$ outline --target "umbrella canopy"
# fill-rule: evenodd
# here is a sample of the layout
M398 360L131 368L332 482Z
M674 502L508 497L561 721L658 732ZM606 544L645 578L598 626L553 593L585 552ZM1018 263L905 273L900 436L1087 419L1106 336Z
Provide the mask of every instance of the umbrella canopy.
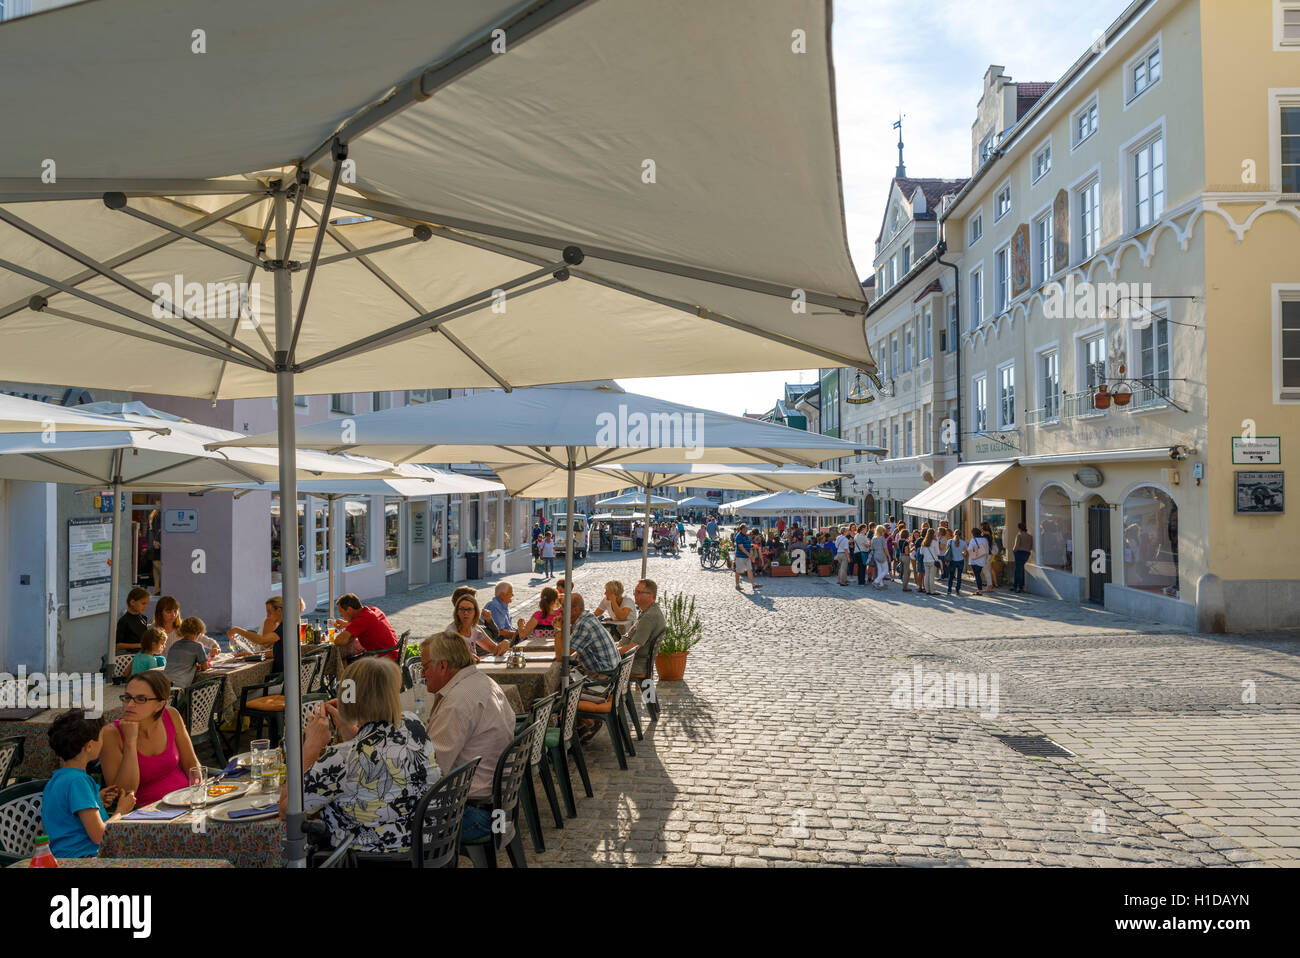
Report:
M7 395L0 395L0 434L39 434L56 435L59 430L87 432L121 431L123 427L121 421L88 412L85 407L68 407ZM166 425L149 427L141 426L137 428L166 432Z
M703 507L712 508L717 505L713 500L703 497L693 496L678 501L679 508L698 508Z
M725 504L718 509L721 513L732 515L842 515L855 513L857 506L813 495L786 491L754 497Z
M639 506L644 507L647 503L650 507L661 506L677 506L677 501L673 499L656 495L647 495L637 492L630 492L618 496L597 501L595 505L612 509L621 507L634 508ZM617 478L611 476L611 480Z

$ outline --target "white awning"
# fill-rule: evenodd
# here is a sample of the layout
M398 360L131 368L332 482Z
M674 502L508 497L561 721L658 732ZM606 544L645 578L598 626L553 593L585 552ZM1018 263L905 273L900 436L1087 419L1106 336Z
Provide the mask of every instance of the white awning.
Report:
M1017 464L1013 461L967 464L959 466L938 480L923 492L904 502L903 512L937 520L946 518L947 514L963 502L974 496Z

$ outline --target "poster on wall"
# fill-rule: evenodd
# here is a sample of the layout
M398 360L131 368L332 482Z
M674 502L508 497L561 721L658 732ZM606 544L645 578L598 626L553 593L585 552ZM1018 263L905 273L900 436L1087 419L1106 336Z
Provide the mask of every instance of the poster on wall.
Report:
M1282 514L1284 510L1284 471L1236 471L1235 478L1236 514Z
M112 540L113 519L95 516L84 518L69 518L68 523L68 619L74 619L108 612L111 580L110 559Z

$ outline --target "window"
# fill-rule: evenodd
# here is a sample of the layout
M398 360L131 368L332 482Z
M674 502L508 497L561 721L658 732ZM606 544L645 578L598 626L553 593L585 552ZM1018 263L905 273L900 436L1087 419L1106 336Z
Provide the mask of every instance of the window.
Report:
M1274 32L1275 40L1274 48L1277 50L1300 49L1300 3L1284 2L1280 0L1275 0L1276 5L1275 12Z
M1106 381L1107 371L1105 340L1104 333L1098 333L1080 340L1080 347L1083 366L1081 376L1081 389L1092 390Z
M911 248L910 244L905 244L902 249L902 266L901 271L904 276L910 271L911 265Z
M514 514L516 507L516 501L507 497L504 502L503 527L503 537L502 548L507 551L514 549ZM859 445L860 443L860 429L859 431Z
M984 432L987 428L987 385L986 376L981 375L973 380L973 388L972 393L973 407L972 428L974 432Z
M1011 197L1011 187L1008 182L997 192L994 202L994 223L1000 221L1006 214L1010 212L1012 204Z
M1275 304L1275 381L1278 399L1285 402L1300 401L1300 288L1279 291L1279 297Z
M485 533L483 548L483 552L493 552L499 548L497 512L498 508L498 497L494 495L489 495L486 500Z
M946 339L944 348L949 351L956 351L959 343L959 324L958 305L956 295L947 297L947 307L948 323Z
M282 583L281 554L281 513L279 496L273 494L271 504L271 580L273 584ZM297 504L297 516L299 565L299 577L307 577L307 549L305 523L306 505L304 498L299 497Z
M1280 106L1280 154L1281 192L1291 194L1300 194L1300 102ZM1300 17L1300 6L1295 11Z
M380 411L392 408L392 394L388 392L372 392L372 411Z
M1072 115L1071 126L1072 148L1076 148L1096 133L1099 125L1099 108L1097 94L1094 93L1090 101Z
M898 458L900 454L899 437L899 425L896 420L891 426L892 442L890 448L891 458Z
M983 281L982 270L972 270L970 277L970 327L972 331L978 328L982 324L983 308Z
M890 377L895 378L899 372L899 349L898 336L895 334L890 336Z
M1094 178L1075 191L1075 200L1079 230L1079 262L1083 262L1093 256L1100 246L1101 232L1100 187L1099 178Z
M1134 60L1129 63L1125 76L1127 91L1126 106L1151 87L1158 83L1161 77L1161 57L1160 42L1158 38L1153 45L1148 47Z
M1039 374L1039 396L1041 421L1059 420L1061 397L1059 367L1059 351L1054 348L1040 354L1038 358Z
M898 232L902 224L902 217L901 210L896 206L893 211L892 217L891 234Z
M969 224L969 240L968 245L973 245L981 239L983 234L982 217L982 211L977 211L971 218Z
M346 556L345 567L361 566L371 561L370 542L370 503L368 499L344 499L345 524L344 531Z
M1148 389L1143 391L1149 394L1135 397L1139 405L1161 404L1165 402L1161 394L1167 395L1169 391L1170 367L1170 324L1165 316L1154 316L1145 327L1137 330L1137 376Z
M1160 218L1164 210L1165 188L1165 169L1163 136L1157 135L1131 151L1129 160L1132 176L1134 229L1139 231L1147 228Z
M384 500L385 518L385 573L401 570L401 499L387 498Z
M999 429L1011 429L1015 427L1015 399L1014 364L1009 364L998 369L998 389Z
M328 565L328 528L330 505L328 501L313 499L314 557L313 570L316 575L323 575L327 573Z
M1042 286L1054 273L1052 262L1054 249L1053 212L1049 210L1033 222L1031 233L1031 240L1033 252L1033 281L1035 286Z
M354 395L350 393L345 394L331 394L330 403L330 410L334 413L339 413L350 414L354 412Z
M445 505L439 502L431 501L429 512L430 557L431 561L436 561L443 557L443 541Z
M895 255L891 257L889 262L890 274L889 285L892 286L897 284L899 276L898 269L898 258L896 253Z
M923 453L928 455L932 452L933 430L933 411L931 406L927 404L924 408L923 415L923 432L922 439Z
M1178 506L1166 493L1154 487L1144 486L1132 491L1123 503L1123 545L1124 583L1126 587L1178 597Z
M913 439L913 417L909 415L905 418L904 441L904 455L910 457L914 454Z
M1031 182L1036 183L1052 169L1052 146L1050 140L1034 153L1031 158Z
M998 315L1009 308L1011 296L1011 263L1010 246L1000 249L995 255L996 295L994 313Z
M295 395L294 401L294 405L299 408L305 409L309 409L309 397L304 395Z
M1043 489L1038 498L1037 563L1043 566L1072 572L1072 512L1069 497L1059 486L1054 485Z
M921 329L921 342L920 346L921 360L931 359L932 351L933 319L933 312L931 307L927 306L923 311Z
M992 156L996 132L991 132L981 140L978 149L980 166Z
M431 394L432 390L428 389L422 389L420 390L407 390L405 394L405 401L406 405L420 404L428 402L432 400Z
M914 333L912 325L909 323L904 332L904 371L909 371L913 368L914 362Z
M447 546L448 554L453 558L461 549L460 533L461 517L461 499L454 498L449 501L447 516Z

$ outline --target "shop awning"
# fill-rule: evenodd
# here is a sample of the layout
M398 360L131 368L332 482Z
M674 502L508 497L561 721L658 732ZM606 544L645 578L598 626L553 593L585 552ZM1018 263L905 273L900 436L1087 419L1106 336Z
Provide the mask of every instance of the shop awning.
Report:
M938 480L923 492L904 502L904 512L927 518L938 520L946 518L948 513L968 499L977 495L980 491L1017 465L1017 461L1007 461L967 464L959 466Z

